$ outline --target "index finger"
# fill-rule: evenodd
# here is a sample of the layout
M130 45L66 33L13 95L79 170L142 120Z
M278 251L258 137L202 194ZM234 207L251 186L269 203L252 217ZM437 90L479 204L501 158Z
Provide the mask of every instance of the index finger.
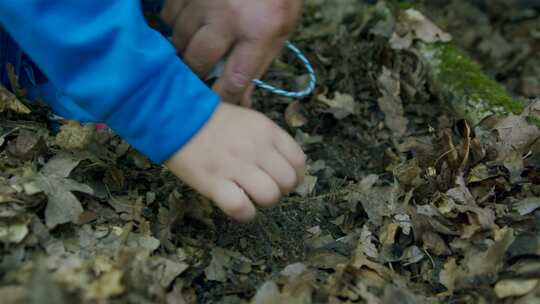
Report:
M236 103L242 103L243 99L253 86L252 81L262 75L274 58L279 52L283 43L278 43L259 40L247 40L238 42L233 47L224 69L224 73L216 83L213 88L222 98L225 101Z

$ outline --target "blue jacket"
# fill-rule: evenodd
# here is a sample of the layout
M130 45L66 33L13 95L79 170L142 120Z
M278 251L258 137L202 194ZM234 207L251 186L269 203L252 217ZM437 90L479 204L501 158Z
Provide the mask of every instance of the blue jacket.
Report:
M166 160L192 138L210 117L220 100L176 55L176 51L166 38L148 26L143 16L139 0L24 0L0 1L0 24L17 42L28 55L40 68L61 96L51 105L57 114L69 116L73 113L80 113L96 121L105 122L123 138L156 163L160 163Z

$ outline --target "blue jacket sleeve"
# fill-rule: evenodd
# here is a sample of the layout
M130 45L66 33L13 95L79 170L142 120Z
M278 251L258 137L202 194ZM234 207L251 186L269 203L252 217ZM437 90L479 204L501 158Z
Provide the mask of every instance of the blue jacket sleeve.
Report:
M208 121L220 99L183 64L169 42L145 23L139 0L17 0L13 1L0 1L0 23L14 38L60 91L97 119L106 123L128 142L155 162L160 163L166 160L186 143Z

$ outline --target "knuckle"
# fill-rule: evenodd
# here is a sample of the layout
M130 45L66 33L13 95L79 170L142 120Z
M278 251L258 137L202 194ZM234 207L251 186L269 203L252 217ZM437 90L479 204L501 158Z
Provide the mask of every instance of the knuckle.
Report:
M291 156L291 160L290 160L294 168L300 169L304 170L305 166L307 159L306 154L300 151Z
M248 203L242 200L237 199L235 200L230 200L226 203L227 205L225 212L229 214L229 215L236 216L241 216L248 213L249 209Z
M299 7L295 1L285 0L279 0L275 1L272 16L269 20L268 29L274 34L281 36L287 35L292 32L295 26L298 19L300 10Z
M293 175L291 175L287 180L283 181L282 187L287 194L293 191L296 187L298 181L296 177Z
M247 87L249 83L248 77L243 73L239 72L236 72L231 74L226 83L226 85L224 88L225 93L229 94L230 95L237 95L242 93Z
M262 192L258 195L257 200L258 204L264 207L270 207L275 205L280 200L281 196L279 189L270 189L270 187L263 192Z
M217 186L212 196L212 200L219 204L222 208L225 213L231 216L243 216L249 212L249 203L239 194L240 189L235 189L228 187L221 187Z

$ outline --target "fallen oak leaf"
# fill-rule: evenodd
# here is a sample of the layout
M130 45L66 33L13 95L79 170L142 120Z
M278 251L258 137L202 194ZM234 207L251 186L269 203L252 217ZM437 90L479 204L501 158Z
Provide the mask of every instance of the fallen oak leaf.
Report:
M119 270L114 270L104 274L84 288L84 298L86 301L90 301L94 300L98 302L103 302L115 296L121 295L125 291L125 287L122 284L122 280L124 273Z
M31 113L31 110L18 99L14 94L7 90L4 86L0 85L0 113L1 113L7 110L10 110L20 114L27 114Z
M287 108L285 112L285 119L287 124L291 127L296 128L301 127L307 124L308 123L308 119L301 113L301 106L300 102L296 101L296 102L291 103Z
M444 268L439 274L439 283L446 287L448 294L452 295L454 292L457 278L459 270L455 257L447 259L449 260L444 264Z
M392 71L383 66L383 70L378 79L382 96L378 100L379 107L385 115L385 123L390 130L397 136L401 136L405 134L407 130L408 120L405 116L405 112L400 94L401 88L400 82L396 75L393 75Z
M28 235L29 231L28 225L30 221L25 218L16 218L8 219L10 218L5 218L0 220L0 243L10 243L17 244L23 241L26 236Z
M532 124L524 116L510 115L496 124L494 128L498 133L501 143L498 147L499 152L502 156L506 156L506 151L514 149L523 155L531 144L540 138L540 130L536 125Z
M518 212L521 216L527 215L535 211L536 209L540 208L540 197L530 197L522 200L514 204L512 207L513 210Z
M33 184L48 196L48 200L45 212L45 221L48 228L53 229L58 225L71 222L76 224L80 216L84 211L79 199L71 192L79 192L94 195L93 189L87 185L76 182L68 177L72 170L80 163L81 159L76 159L68 155L58 154L49 161L35 177Z
M504 259L506 252L515 239L514 232L511 228L505 227L495 232L494 242L486 251L471 255L468 259L465 264L468 270L468 275L476 276L489 275L495 275L503 266Z
M239 253L218 247L214 247L211 251L211 262L204 270L207 279L211 281L226 282L227 280L227 274L229 270L233 268L233 264L238 261L247 263L251 263L251 261Z
M424 42L430 43L439 42L448 42L452 40L452 36L449 34L441 30L440 28L418 11L414 9L409 9L404 12L403 17L403 23L407 25L411 29L414 34L414 36Z
M349 116L349 115L353 115L357 113L357 105L354 99L351 95L347 94L342 94L339 92L335 92L333 100L323 95L318 95L317 100L323 103L330 108L326 111L332 114L336 119L341 120Z
M499 299L510 297L522 296L529 293L533 291L538 284L539 280L537 279L530 279L526 280L520 279L514 280L502 280L496 283L494 289L496 294Z
M179 276L190 267L188 264L183 262L178 262L162 257L154 257L148 261L154 271L156 281L158 281L161 287L165 288L169 288L175 279Z

